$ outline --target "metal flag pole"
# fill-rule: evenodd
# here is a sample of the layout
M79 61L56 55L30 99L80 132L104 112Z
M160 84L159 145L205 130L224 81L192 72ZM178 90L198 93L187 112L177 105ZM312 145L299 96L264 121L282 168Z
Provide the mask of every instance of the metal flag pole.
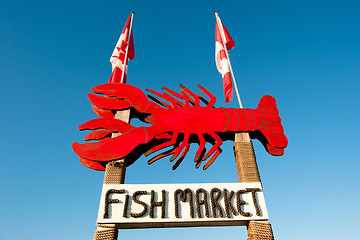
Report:
M234 149L235 159L239 181L240 182L261 182L257 164L254 150L253 145L248 132L240 132L235 134L234 145ZM248 225L248 240L263 239L274 239L272 230L271 225L268 221L250 221ZM243 108L242 104L235 79L226 45L226 40L221 21L218 15L217 11L215 11L217 25L220 31L221 37L224 47L228 63L233 81L235 90L238 100L240 108Z
M125 158L112 161L107 164L106 167L103 184L124 184L125 180L126 167ZM115 224L97 224L97 229L94 234L94 240L118 240L118 226ZM131 15L127 44L125 52L124 69L122 73L121 80L120 82L123 83L124 81L125 71L127 70L128 52L130 41L130 39L132 28L133 17L136 12L132 12ZM115 119L118 119L128 123L130 122L130 109L124 109L126 110L117 111L115 114ZM122 134L119 133L113 133L111 137L116 137Z

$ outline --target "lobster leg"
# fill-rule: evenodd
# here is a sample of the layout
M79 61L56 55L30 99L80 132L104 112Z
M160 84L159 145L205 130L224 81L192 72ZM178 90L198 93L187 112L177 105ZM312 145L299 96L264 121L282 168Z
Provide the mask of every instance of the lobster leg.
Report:
M216 97L213 95L206 89L200 85L199 84L197 85L210 99L209 104L208 102L207 107L212 108L214 105L216 101Z
M161 88L165 91L176 97L185 101L184 96L172 90L167 88L167 87L162 86ZM185 104L179 101L177 103L179 104L177 105L184 106Z
M159 99L151 95L147 95L149 98L150 99L154 101L156 103L162 106L164 106L164 107L169 109L172 108L171 105L170 105Z
M158 160L165 157L170 155L174 153L175 151L179 146L179 144L177 143L175 143L174 148L166 151L157 155L148 161L148 163L149 165Z
M214 152L223 142L219 136L214 132L209 132L209 135L214 138L215 142L215 144L213 146L204 157L203 160L204 161L210 157Z
M189 102L192 102L193 104L193 100L182 90L180 90L180 92L183 96L184 102L185 100L185 105L183 106L190 106Z
M177 104L173 98L157 92L148 88L146 88L146 90L155 95L161 98L170 102L171 104L171 106L159 100L161 103L165 105L168 109L173 108L179 107L177 105Z
M167 88L167 87L162 86L162 89L167 92L180 99L184 100L185 104L178 102L177 103L181 106L189 106L189 102L193 105L195 105L195 103L193 99L187 94L182 90L180 90L181 94L179 94L176 92L172 90ZM180 87L185 88L181 83L180 86Z
M199 160L200 156L204 149L206 144L206 142L202 134L197 134L197 135L199 139L199 147L195 155L194 162L197 162Z
M165 92L162 94L165 94L163 95L173 99L177 105L178 106L182 107L183 105L184 107L184 104L178 100L173 97L169 94Z
M202 96L198 94L199 99L207 106L209 103L209 101L207 100Z
M182 84L178 85L188 94L192 97L194 98L195 102L195 106L200 106L200 104L199 97L183 85Z
M177 157L181 152L184 148L185 146L188 142L190 134L188 133L184 133L184 139L183 141L180 145L176 150L170 159L170 163L171 162L177 158Z
M215 153L214 155L213 153L213 155L204 166L203 169L204 170L205 170L215 161L217 157L221 154L222 150L219 146Z
M177 135L178 137L178 132L173 132L173 136L172 137L169 141L158 145L152 148L143 155L148 156L153 153L159 150L175 144L176 143Z
M177 168L183 160L188 152L190 147L191 143L187 143L185 148L178 160L176 162L173 166L172 168L173 170L177 169Z
M206 148L204 147L202 152L201 153L199 158L196 163L195 167L198 168L199 168L200 164L201 166L203 156L204 156L206 152Z

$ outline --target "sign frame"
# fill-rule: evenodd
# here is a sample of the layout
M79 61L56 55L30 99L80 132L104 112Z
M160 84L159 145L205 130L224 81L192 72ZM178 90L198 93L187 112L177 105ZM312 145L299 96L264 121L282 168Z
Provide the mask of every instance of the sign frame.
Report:
M207 183L185 184L104 184L102 191L98 215L97 224L115 224L118 229L148 228L187 227L212 226L235 226L246 225L253 220L268 220L268 215L261 182L254 182L252 183Z

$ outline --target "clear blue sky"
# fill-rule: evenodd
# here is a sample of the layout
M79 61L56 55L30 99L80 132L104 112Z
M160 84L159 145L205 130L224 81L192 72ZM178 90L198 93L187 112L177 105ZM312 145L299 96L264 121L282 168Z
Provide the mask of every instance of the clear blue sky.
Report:
M81 123L96 117L86 96L92 87L107 82L111 73L110 56L122 29L131 11L136 11L133 26L136 56L129 66L128 82L142 89L149 87L157 91L163 85L178 91L179 82L196 91L196 84L201 84L219 98L215 106L237 107L236 101L226 104L223 97L221 79L214 62L214 10L218 11L223 21L236 43L230 55L244 106L254 108L263 94L276 96L289 144L283 157L271 157L256 140L254 144L269 214L276 240L325 239L357 239L360 233L358 225L359 205L359 129L357 121L360 117L358 108L360 83L360 5L358 1L108 1L14 1L2 2L0 9L0 73L1 131L0 146L1 158L0 179L0 240L67 239L92 239L94 231L104 172L97 172L82 166L71 147L72 141L82 142L85 134L77 130ZM231 141L223 145L224 152L207 171L195 170L192 159L196 146L175 172L170 171L172 165L166 158L148 167L144 156L128 169L125 183L173 183L238 182ZM119 239L131 238L136 239L216 239L226 237L246 240L246 227L127 230L120 231Z

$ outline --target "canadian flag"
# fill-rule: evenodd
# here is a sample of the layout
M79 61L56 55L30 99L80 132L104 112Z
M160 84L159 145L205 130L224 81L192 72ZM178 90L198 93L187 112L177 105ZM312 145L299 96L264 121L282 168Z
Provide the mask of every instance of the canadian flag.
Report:
M133 14L128 18L128 19L126 24L121 34L114 50L110 59L112 66L112 74L109 80L109 83L126 83L127 72L128 64L128 60L132 60L135 56L135 52L133 39L133 35L130 27ZM126 49L128 52L126 61L125 59L126 53ZM129 31L131 31L130 36L130 42L129 39ZM122 80L123 71L125 72Z
M219 17L216 25L215 38L215 57L216 65L218 70L221 74L223 79L223 85L225 97L225 100L227 103L232 100L233 92L233 87L232 85L228 59L226 55L225 48L226 47L227 50L234 48L235 44L229 33L222 23ZM220 22L222 29L223 34L224 32L225 42L225 46L222 39L220 30L218 22L219 24Z

